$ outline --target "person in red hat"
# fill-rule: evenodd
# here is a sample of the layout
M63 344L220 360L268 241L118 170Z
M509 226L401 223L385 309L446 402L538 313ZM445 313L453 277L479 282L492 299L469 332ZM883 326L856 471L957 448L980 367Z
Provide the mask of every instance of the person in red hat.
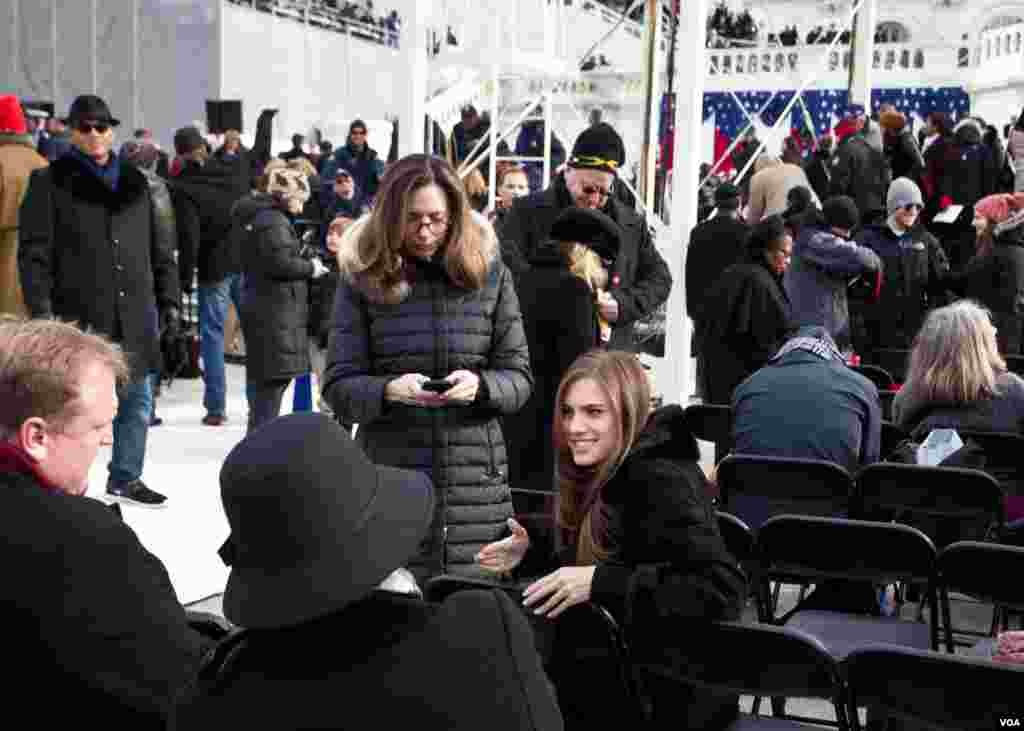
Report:
M17 266L18 234L18 212L32 171L47 165L47 161L36 152L18 99L13 95L0 96L0 314L26 315Z

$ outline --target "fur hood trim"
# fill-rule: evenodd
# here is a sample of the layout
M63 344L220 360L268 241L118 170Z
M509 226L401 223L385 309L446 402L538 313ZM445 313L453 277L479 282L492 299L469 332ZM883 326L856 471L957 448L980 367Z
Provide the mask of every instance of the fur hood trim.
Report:
M337 256L339 271L346 280L371 301L377 303L405 301L411 291L411 285L408 279L404 278L387 290L381 289L379 283L371 281L364 273L365 265L359 258L357 243L358 239L368 222L371 214L365 214L348 227L342 237ZM497 237L491 224L485 217L474 211L471 215L471 225L476 227L480 234L481 252L488 264L488 270L492 269L499 256L499 247Z

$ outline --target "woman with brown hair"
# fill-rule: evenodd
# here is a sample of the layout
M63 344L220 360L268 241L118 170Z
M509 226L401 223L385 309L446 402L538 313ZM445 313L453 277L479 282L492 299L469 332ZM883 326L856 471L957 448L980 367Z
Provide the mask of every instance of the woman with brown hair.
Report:
M338 254L340 276L323 390L339 421L359 423L358 440L374 463L420 470L432 478L438 498L434 523L411 568L420 580L442 573L478 574L473 558L482 546L503 536L512 512L505 447L498 416L516 412L530 396L533 382L519 307L510 273L502 263L492 227L473 211L452 167L441 158L414 154L395 163L382 179L375 209L346 230Z
M700 465L697 441L686 425L682 408L676 404L650 412L650 386L644 370L633 354L615 351L591 351L577 358L563 378L556 397L554 438L559 496L554 547L533 546L524 528L513 521L513 535L480 551L478 562L492 572L518 571L529 575L555 557L561 567L526 586L523 603L537 615L554 618L573 605L592 600L609 610L625 626L634 652L639 656L655 653L675 636L699 642L699 634L686 633L679 622L739 618L747 580L724 545L708 494L708 484ZM694 692L675 683L658 689L656 677L645 681L655 701L654 716L681 728L723 728L737 715L736 697ZM566 717L587 711L574 703L572 711L563 706Z

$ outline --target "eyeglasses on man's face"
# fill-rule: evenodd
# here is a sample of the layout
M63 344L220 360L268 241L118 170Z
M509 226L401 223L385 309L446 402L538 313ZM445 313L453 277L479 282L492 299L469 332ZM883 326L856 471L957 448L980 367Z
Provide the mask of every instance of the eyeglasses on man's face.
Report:
M418 231L424 226L427 226L431 233L439 234L445 231L449 225L449 220L447 215L439 213L424 214L410 213L407 218L407 226L411 229Z
M89 134L94 131L100 134L106 134L110 130L110 125L102 122L87 122L83 121L76 124L76 129L83 134Z

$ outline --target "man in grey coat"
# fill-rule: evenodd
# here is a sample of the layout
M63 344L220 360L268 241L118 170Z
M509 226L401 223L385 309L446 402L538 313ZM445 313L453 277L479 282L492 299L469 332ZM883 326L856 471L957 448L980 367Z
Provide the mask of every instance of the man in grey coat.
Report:
M859 223L859 212L853 200L846 196L836 196L825 201L822 212L822 221L804 226L794 246L792 263L784 278L784 286L791 303L794 326L815 325L823 326L841 348L849 344L849 318L847 288L852 280L864 275L876 275L881 269L881 261L872 250L849 240L852 231Z

